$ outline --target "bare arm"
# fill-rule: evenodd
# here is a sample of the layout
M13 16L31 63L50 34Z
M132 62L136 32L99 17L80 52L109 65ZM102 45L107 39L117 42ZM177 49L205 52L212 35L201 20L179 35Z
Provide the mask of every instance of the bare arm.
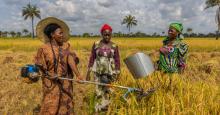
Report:
M118 45L115 49L114 59L115 61L115 65L117 73L118 75L120 72L120 57L118 47Z
M79 71L75 61L76 56L72 54L70 54L68 58L68 63L71 69L74 73L76 75L77 79L82 79L82 78Z
M96 56L95 48L95 44L93 44L93 45L90 56L88 67L86 78L86 80L90 80L90 76L91 70L95 60Z

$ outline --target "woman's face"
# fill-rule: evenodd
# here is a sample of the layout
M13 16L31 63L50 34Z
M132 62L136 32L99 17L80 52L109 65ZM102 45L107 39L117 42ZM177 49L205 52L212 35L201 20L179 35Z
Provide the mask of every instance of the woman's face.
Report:
M175 29L171 27L170 27L168 31L168 37L172 39L174 39L178 36L179 32Z
M52 39L56 39L54 40L58 43L63 43L64 37L63 32L61 28L57 28L52 34Z
M107 43L110 42L112 33L110 30L104 30L102 33L103 41Z

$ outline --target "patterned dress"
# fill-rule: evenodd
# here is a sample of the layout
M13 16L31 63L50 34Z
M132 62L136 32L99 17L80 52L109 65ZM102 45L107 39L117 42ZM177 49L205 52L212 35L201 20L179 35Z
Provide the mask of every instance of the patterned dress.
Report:
M64 43L63 46L58 46L54 40L51 44L49 43L44 44L41 48L40 47L35 58L35 64L40 67L41 70L44 75L44 77L42 77L43 95L42 103L41 108L40 114L43 115L68 115L73 114L73 100L72 102L73 96L73 85L71 81L54 79L55 78L51 79L51 77L55 76L55 75L69 78L73 78L73 74L70 68L71 64L68 64L71 62L68 62L68 58L72 58L73 61L77 59L75 54L70 52L70 44L68 43ZM57 61L56 68L55 65L55 60L55 56Z
M120 59L119 55L118 46L114 43L112 42L108 45L105 44L100 41L96 41L98 42L95 42L92 48L92 50L89 62L89 66L90 70L94 72L95 76L94 75L96 83L97 82L106 83L110 84L111 82L115 81L117 76L120 72ZM110 102L109 99L110 88L108 87L102 86L98 86L97 84L96 89L96 95L97 101L96 108L95 106L96 111L102 110L102 109L107 107Z
M170 42L168 36L163 42L163 47L161 48L160 49L159 67L159 69L165 72L171 73L180 72L185 69L186 65L186 58L188 50L188 46L187 44L182 42L180 38L178 38L174 41L171 44Z

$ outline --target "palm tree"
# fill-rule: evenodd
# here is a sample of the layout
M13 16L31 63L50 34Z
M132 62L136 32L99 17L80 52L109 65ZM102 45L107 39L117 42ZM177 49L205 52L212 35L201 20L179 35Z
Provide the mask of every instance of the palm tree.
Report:
M27 29L26 29L23 29L22 32L26 37L29 32Z
M123 24L127 24L126 25L128 29L130 34L130 30L132 26L136 26L137 24L137 19L136 21L135 16L130 15L126 15L128 16L125 16L122 22L122 26Z
M164 30L163 32L162 30L162 36L166 35L165 34Z
M31 19L32 25L32 38L34 38L34 17L36 17L40 19L41 18L40 13L40 11L36 5L31 5L29 2L29 5L28 3L26 7L23 7L22 11L22 15L26 21L29 17Z
M4 31L3 34L4 37L7 37L9 32L8 31Z
M188 34L189 38L190 37L193 31L193 29L191 28L187 28L187 30L186 30Z
M217 32L216 30L217 37L216 35L216 40L218 40L219 33L220 29L220 0L206 0L206 5L205 9L206 9L217 6L218 7L216 11L216 16L215 17L218 28Z
M12 30L9 34L13 37L17 34L13 31Z
M21 37L21 32L17 32L16 35L17 37Z

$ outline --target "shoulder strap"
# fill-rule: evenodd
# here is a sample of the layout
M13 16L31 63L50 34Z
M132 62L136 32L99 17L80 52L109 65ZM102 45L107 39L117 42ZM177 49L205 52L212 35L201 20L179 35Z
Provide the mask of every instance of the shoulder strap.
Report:
M116 44L112 42L112 47L115 48L118 46Z
M53 48L52 44L51 42L51 47L53 55L53 59L54 67L54 74L57 75L58 74L57 69L58 71L58 65L59 59L60 55L59 57L60 53L60 47L59 50L58 60L56 57L55 52Z
M93 44L95 44L95 49L99 48L100 46L100 42L102 41L98 40L100 41L97 41Z

